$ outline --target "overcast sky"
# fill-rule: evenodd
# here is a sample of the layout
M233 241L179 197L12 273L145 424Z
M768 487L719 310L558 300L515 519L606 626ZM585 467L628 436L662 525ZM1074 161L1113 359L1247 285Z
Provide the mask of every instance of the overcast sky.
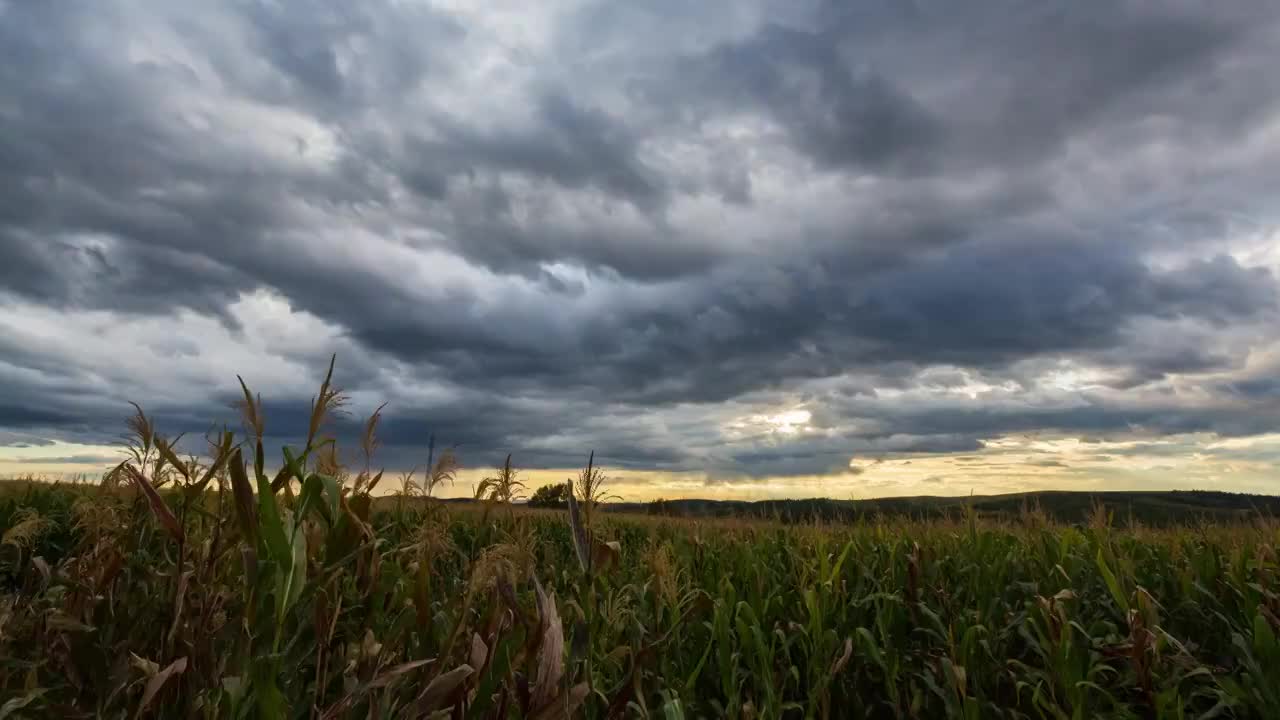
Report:
M383 463L400 470L422 460L431 431L477 472L509 452L537 478L560 479L593 448L632 496L949 494L1041 488L1195 487L1280 493L1280 4L1267 0L1229 2L657 1L230 2L0 0L0 473L99 471L134 399L171 435L233 422L237 372L264 397L273 445L295 440L330 353L353 403L342 433L385 399Z

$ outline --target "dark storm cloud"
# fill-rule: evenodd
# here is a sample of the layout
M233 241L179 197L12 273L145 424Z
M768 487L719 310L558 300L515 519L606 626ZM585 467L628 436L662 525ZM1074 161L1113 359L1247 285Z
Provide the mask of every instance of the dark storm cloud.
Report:
M1049 405L1042 408L1028 409L1013 407L937 407L897 413L881 410L918 432L968 435L976 438L1045 430L1075 433L1094 431L1103 433L1133 431L1160 434L1172 434L1194 432L1212 432L1227 436L1258 434L1274 428L1275 422L1259 406L1256 413L1242 412L1239 406L1180 406L1174 402L1154 403L1148 406L1117 406L1102 397L1087 397L1073 407Z
M0 3L0 309L48 308L72 317L91 312L174 323L183 308L218 318L242 347L318 371L329 349L249 342L238 300L264 290L332 328L348 388L395 400L384 428L389 452L405 454L430 431L488 457L519 448L537 464L563 464L594 447L620 465L763 475L842 471L852 453L963 452L998 434L1048 428L1085 434L1142 426L1156 432L1261 433L1274 388L1262 377L1214 378L1201 405L1153 404L1149 389L1178 374L1236 373L1269 342L1277 315L1276 265L1232 251L1240 215L1270 227L1279 148L1266 140L1280 86L1272 67L1280 42L1276 7L1266 3L864 3L595 6L522 24L437 9L379 2L346 6L297 0L208 6ZM2 341L0 428L42 430L59 439L100 440L128 398L149 404L174 432L199 432L227 413L235 386L173 390L147 401L148 382L185 363L229 364L200 338L149 339L154 365L129 364L129 390L101 381L111 353L139 353L82 339L84 358L53 342L23 347ZM964 377L919 379L939 365L1018 382L1029 407L858 406L877 389L962 388ZM816 423L858 417L872 426L733 446L720 427L735 417L807 397ZM1103 367L1108 395L1038 405L1037 376L1017 367L1050 357ZM296 391L269 408L284 429L303 425L306 398ZM829 396L809 385L844 376L868 383L853 398Z
M909 171L949 166L1022 168L1041 162L1074 136L1103 124L1126 125L1157 113L1190 116L1205 131L1229 133L1240 117L1204 105L1206 96L1230 102L1236 111L1254 112L1263 105L1222 85L1218 63L1239 57L1250 34L1266 35L1276 10L1261 1L1214 9L1191 3L1154 4L1093 2L1041 4L996 2L958 4L873 2L823 3L815 15L789 14L787 23L767 23L743 39L729 41L681 60L682 82L663 75L641 88L659 98L686 92L713 98L700 109L721 106L741 115L752 111L774 118L795 145L821 167ZM678 112L697 112L700 104L695 101Z
M414 143L412 157L420 160L422 174L416 176L418 190L437 199L446 195L448 176L475 173L483 168L521 172L533 177L549 179L566 188L597 187L609 193L647 207L659 202L665 191L660 177L635 158L637 138L616 119L597 109L582 107L561 92L549 92L537 98L536 124L521 131L488 135L468 127L464 118L444 126L441 139Z
M1245 2L1217 9L1194 3L1086 2L1072 3L985 2L973 4L825 3L816 34L853 57L905 64L910 73L931 73L939 86L936 97L947 102L949 152L983 163L1040 160L1086 129L1110 123L1124 125L1157 113L1174 113L1202 123L1202 129L1225 130L1233 120L1219 108L1205 107L1203 93L1219 97L1235 92L1219 83L1219 64L1259 50L1244 39L1253 34L1267 36L1276 10L1264 2ZM1235 96L1236 108L1259 107L1251 98ZM913 47L911 53L895 51L905 43Z
M1227 383L1223 389L1233 394L1240 394L1248 397L1274 399L1280 400L1280 378L1256 378Z
M873 278L873 286L859 300L855 326L864 328L866 336L886 343L890 352L929 361L981 363L1050 351L1112 346L1128 320L1144 316L1156 318L1193 317L1223 324L1275 312L1276 281L1266 269L1243 269L1232 259L1221 256L1169 272L1153 272L1116 240L1018 239L1012 242L991 242L959 248L943 256Z
M61 412L47 410L29 405L0 404L0 423L7 427L23 427L57 425L67 424L72 421L74 416Z
M729 112L755 111L770 114L784 128L794 144L818 164L827 167L856 166L917 168L926 162L930 151L935 149L941 129L926 110L874 70L853 68L841 55L830 34L807 32L770 25L745 42L720 47L693 65L695 81L688 90L714 98Z
M1035 241L994 242L960 247L943 255L872 274L834 277L817 268L775 268L714 279L690 299L632 319L629 327L602 327L592 348L627 352L630 356L610 365L613 383L627 396L661 402L671 396L719 401L771 383L772 378L821 377L839 372L843 366L887 363L996 365L1043 353L1100 350L1123 344L1127 326L1142 319L1188 318L1223 324L1276 316L1276 288L1273 276L1265 270L1246 269L1224 256L1167 272L1153 272L1122 248L1092 241L1055 238ZM1137 359L1150 379L1166 372L1214 367L1210 358L1159 354Z

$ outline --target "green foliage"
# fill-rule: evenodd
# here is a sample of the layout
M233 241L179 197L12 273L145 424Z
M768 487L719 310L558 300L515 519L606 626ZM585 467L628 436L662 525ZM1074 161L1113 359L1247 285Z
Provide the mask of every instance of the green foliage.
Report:
M550 702L577 704L579 715L660 717L1269 718L1280 670L1280 528L1270 524L1136 531L1042 525L897 521L828 527L718 520L701 522L606 515L575 531L566 516L522 512L482 515L478 509L370 502L311 474L298 495L270 494L255 507L261 530L245 534L230 494L207 493L186 512L183 556L142 493L61 488L10 499L5 518L38 514L50 523L24 553L6 552L0 685L16 715L308 717L313 707L336 716L413 716L419 707L458 708L464 717L560 717ZM131 523L99 531L77 523L73 495L88 493ZM548 679L537 705L521 706L521 692L543 672Z
M557 508L561 509L567 507L568 488L567 484L558 483L540 486L529 499L528 506L535 508Z
M1280 496L1197 490L1189 491L1043 491L987 496L942 497L897 497L856 500L821 498L760 500L659 499L643 503L633 502L611 503L607 508L613 511L684 517L742 517L805 523L815 520L831 523L861 522L887 516L914 519L949 520L972 513L987 521L1023 521L1034 516L1065 524L1088 523L1100 504L1111 510L1119 526L1184 526L1209 522L1228 523L1249 522L1258 515L1280 517Z

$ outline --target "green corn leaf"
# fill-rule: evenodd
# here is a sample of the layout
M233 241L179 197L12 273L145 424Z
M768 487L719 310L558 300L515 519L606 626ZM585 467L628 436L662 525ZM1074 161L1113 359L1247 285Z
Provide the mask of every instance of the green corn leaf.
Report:
M708 642L698 661L686 679L685 683L685 687L692 690L696 687L696 682L706 663L715 644L715 638L713 637Z
M327 508L321 499L323 491L321 482L313 476L308 478L303 482L296 507L297 518L301 519L306 517L308 512L314 505L328 523ZM301 525L299 521L295 526L294 531Z
M288 564L283 566L284 571L277 574L277 619L282 622L284 617L297 601L306 583L306 532L296 532L295 528L290 527L291 532L290 551L291 552ZM298 526L302 524L299 519ZM288 522L291 527L293 522Z
M948 635L947 629L940 616L921 601L917 607L918 612L927 620L927 627L922 627L921 629L934 635L938 640L945 641Z
M664 720L684 720L685 716L682 706L678 698L671 698L663 703L662 709Z
M316 486L317 500L324 501L319 506L323 516L332 527L340 517L341 501L341 490L336 479L330 476L314 473L307 479L307 483Z
M1255 654L1262 660L1269 658L1277 651L1277 639L1266 617L1260 612L1255 615L1253 622L1253 646Z
M262 536L271 559L287 571L291 566L292 551L288 536L284 527L276 498L265 475L257 474L258 490L257 499Z
M1123 591L1119 582L1104 557L1103 548L1099 547L1096 557L1096 563L1106 585L1118 607L1124 612L1127 617L1130 608L1128 600Z
M296 479L301 479L306 477L305 473L299 458L294 455L291 449L287 446L282 446L282 452L285 462L285 466L288 470L291 476Z
M877 642L870 630L865 627L858 627L855 632L862 646L867 654L875 664L883 670L887 669L884 659Z
M836 562L832 567L829 575L825 580L829 583L834 582L840 575L841 570L853 547L853 541L849 541L845 546L841 554Z
M263 657L255 659L253 670L253 684L252 691L255 698L259 718L288 718L287 703L279 687L273 665L273 658Z
M340 516L341 493L336 480L332 477L313 473L303 483L297 507L297 514L299 518L305 517L308 510L315 508L329 527L335 526Z

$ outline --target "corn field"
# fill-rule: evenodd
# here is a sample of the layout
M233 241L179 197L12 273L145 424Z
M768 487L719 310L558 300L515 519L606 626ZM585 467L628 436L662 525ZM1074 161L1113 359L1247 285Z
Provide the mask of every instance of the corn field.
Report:
M533 511L494 498L469 508L433 501L422 489L449 480L457 459L444 452L391 496L380 492L382 474L372 470L378 415L371 418L356 461L343 465L323 428L342 396L325 383L315 401L305 446L283 450L268 469L257 399L245 388L245 431L218 433L201 457L181 457L140 410L130 421L130 458L96 486L12 485L0 498L0 717L376 718L1037 718L1280 718L1280 524L1273 522L1171 529L1113 528L1102 507L1088 526L1061 526L1031 512L1016 522L883 520L847 525L789 525L760 521L658 519L601 512L598 468L587 467L566 511Z

